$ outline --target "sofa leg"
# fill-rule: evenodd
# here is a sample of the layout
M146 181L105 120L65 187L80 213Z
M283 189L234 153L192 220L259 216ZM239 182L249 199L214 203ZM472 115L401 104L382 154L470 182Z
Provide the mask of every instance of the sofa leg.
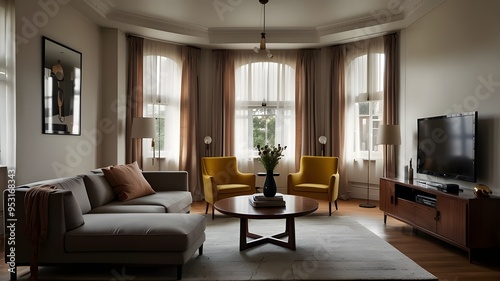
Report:
M331 209L332 205L331 207L331 202L329 202L329 216L331 216Z
M206 206L206 210L205 214L209 213L208 212L209 204L207 201Z
M182 267L184 266L180 265L177 265L177 280L181 280L182 278Z
M336 210L338 210L337 200L334 201Z
M212 203L212 220L214 220L214 206Z
M203 255L203 243L199 248L199 254L200 256Z

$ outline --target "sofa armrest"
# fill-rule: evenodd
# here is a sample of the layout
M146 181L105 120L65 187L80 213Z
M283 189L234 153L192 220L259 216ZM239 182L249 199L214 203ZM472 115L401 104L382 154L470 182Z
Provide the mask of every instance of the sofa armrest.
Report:
M188 171L143 171L143 175L148 182L155 191L189 191L188 178Z
M65 205L73 195L71 191L67 190L58 190L50 194L49 198L48 223L47 240L40 245L39 254L39 264L48 263L60 261L64 254L64 236L67 230L66 224L67 220L65 210L68 211L68 206ZM29 188L15 188L15 221L8 221L13 218L9 216L8 210L5 206L10 190L5 190L4 195L4 212L4 229L7 238L14 237L14 242L8 239L4 239L4 249L10 249L4 252L6 261L11 259L7 257L11 249L15 249L15 259L17 265L29 265L32 257L32 246L31 240L26 233L25 227L26 223L24 197ZM77 204L74 198L72 198L72 204ZM13 237L12 231L16 231ZM76 206L78 211L80 207Z

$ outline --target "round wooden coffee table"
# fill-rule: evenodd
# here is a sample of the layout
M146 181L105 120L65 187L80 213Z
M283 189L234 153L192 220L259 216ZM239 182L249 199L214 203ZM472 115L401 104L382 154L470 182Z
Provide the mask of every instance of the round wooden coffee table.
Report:
M254 207L250 205L249 200L253 195L244 195L223 199L215 202L214 207L220 212L229 216L240 218L240 251L259 245L266 243L270 243L294 250L296 249L295 234L295 225L294 221L295 217L307 215L312 213L318 209L318 201L305 197L290 195L283 195L283 199L287 202L285 207ZM249 232L248 223L249 219L286 219L285 231L268 237L263 236ZM247 242L247 237L255 239ZM280 239L289 236L287 241Z

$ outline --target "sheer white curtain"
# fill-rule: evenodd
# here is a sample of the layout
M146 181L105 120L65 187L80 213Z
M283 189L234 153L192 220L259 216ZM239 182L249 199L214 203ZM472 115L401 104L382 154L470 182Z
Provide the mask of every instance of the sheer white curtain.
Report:
M257 138L254 138L253 121L253 112L260 110L274 115L275 124L274 129L274 142L269 145L280 145L288 147L275 171L285 175L294 170L295 160L294 154L295 140L295 73L296 51L281 51L273 50L274 57L270 59L264 56L250 52L235 52L235 155L238 159L238 165L240 170L248 172L263 171L262 165L255 167L257 154L255 149ZM267 143L259 143L263 146Z
M376 131L382 119L383 107L383 100L384 50L383 46L384 42L382 37L351 43L346 45L346 58L345 62L346 66L346 87L346 131L345 135L346 153L346 157L349 163L358 158L366 159L369 155L371 159L382 157L381 156L375 139L377 135ZM370 148L371 155L367 154Z
M15 1L7 0L0 0L0 165L5 165L10 169L14 169L16 165L16 103L15 80L15 25Z
M180 142L180 103L182 64L182 46L144 39L143 86L143 94L144 116L157 118L157 129L156 148L154 154L159 160L154 169L169 170L176 170L179 168ZM143 156L149 158L153 157L153 153L148 139L143 144Z

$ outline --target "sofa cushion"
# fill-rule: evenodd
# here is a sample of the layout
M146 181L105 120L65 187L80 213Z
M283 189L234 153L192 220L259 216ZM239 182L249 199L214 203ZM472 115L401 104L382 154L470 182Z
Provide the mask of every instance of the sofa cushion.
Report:
M66 192L64 195L64 216L66 228L66 231L68 231L78 227L84 224L84 221L81 209L78 202L77 202L75 197L72 192Z
M61 178L41 181L28 184L23 187L30 187L38 185L55 185L57 189L67 190L71 191L77 202L82 214L89 212L91 209L91 207L87 192L82 177L67 177L65 178Z
M190 246L204 236L206 225L205 217L201 215L193 214L84 214L85 224L65 234L65 248L67 252L166 252L183 251L190 248Z
M174 213L185 212L189 211L192 201L192 196L190 192L184 191L161 191L151 195L145 196L133 199L123 202L117 201L111 202L105 206L125 206L142 205L146 205L159 206L163 208L163 212L170 213Z
M113 166L108 168L103 168L102 170L106 178L112 187L114 191L117 195L118 201L125 201L147 195L154 194L155 192L150 185L143 176L141 171L138 166L137 162L135 162L130 164Z
M61 181L55 185L64 190L70 190L73 194L77 201L80 207L83 214L88 213L91 209L90 203L83 179L80 177L74 177L76 178L71 178L65 181Z
M113 190L113 189L103 174L90 174L82 175L87 191L89 199L92 209L102 206L116 200L116 195Z

